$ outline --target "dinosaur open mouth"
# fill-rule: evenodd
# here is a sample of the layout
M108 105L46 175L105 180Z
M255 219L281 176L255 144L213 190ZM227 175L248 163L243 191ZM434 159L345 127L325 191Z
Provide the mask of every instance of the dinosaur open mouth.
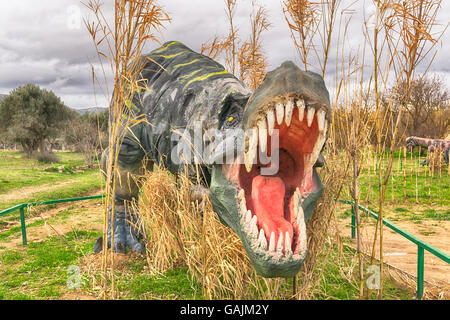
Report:
M325 107L306 106L304 99L291 97L270 105L260 112L255 120L253 130L248 131L245 146L245 163L238 166L235 178L238 182L238 191L237 198L239 205L241 226L249 238L252 247L274 257L283 258L303 259L306 253L307 241L304 213L302 207L302 203L312 192L316 192L318 187L313 175L313 167L319 155L325 141L328 124ZM278 145L274 138L278 134ZM277 153L279 157L271 157Z

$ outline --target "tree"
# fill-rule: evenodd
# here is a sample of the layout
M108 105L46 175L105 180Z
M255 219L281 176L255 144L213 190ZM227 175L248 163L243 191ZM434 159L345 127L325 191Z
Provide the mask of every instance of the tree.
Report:
M102 150L107 146L108 128L108 111L94 114L86 113L71 120L65 128L65 138L66 142L75 147L76 151L83 153L86 163L91 167L96 159L99 159Z
M394 102L394 106L398 108L403 107L406 112L406 116L402 118L402 124L408 136L424 136L440 138L446 133L450 124L448 102L450 97L447 89L442 79L435 77L421 77L411 82L410 91L409 99L405 97L405 93L407 84L401 81L397 86L392 88L390 93L390 97Z
M30 157L34 151L40 149L41 154L47 154L48 152L45 142L46 139L58 135L65 121L73 117L75 112L65 106L61 100L51 91L41 89L36 85L28 84L12 91L10 94L0 101L0 121L2 124L0 133L22 146L25 153Z

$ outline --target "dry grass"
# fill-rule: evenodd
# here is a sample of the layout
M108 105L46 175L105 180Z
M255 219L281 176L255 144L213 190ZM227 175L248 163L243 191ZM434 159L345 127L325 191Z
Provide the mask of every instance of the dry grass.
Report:
M147 258L150 270L155 273L161 273L176 266L187 265L194 281L201 284L203 290L202 294L205 299L230 299L273 298L277 281L259 277L251 264L240 240L232 230L221 223L212 209L211 204L207 198L201 204L191 199L192 182L186 177L180 177L178 187L174 178L165 170L158 170L146 175L140 205L140 216L149 235L147 241Z
M267 71L268 62L262 44L262 34L270 28L269 16L264 6L252 2L253 11L250 16L250 26L251 24L250 34L247 40L242 42L237 28L234 23L234 16L236 11L237 3L235 0L225 0L227 18L229 25L229 32L227 36L223 37L215 36L211 42L202 44L201 53L206 55L214 59L220 58L224 55L225 65L228 69L251 89L255 90L263 80Z

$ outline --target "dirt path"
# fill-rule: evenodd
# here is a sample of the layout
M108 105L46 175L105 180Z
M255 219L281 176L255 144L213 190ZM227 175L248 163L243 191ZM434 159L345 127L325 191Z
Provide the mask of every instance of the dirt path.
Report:
M78 182L80 178L72 178L74 179L65 180L60 182L43 184L42 185L34 186L23 187L18 189L14 189L4 194L0 194L0 203L1 203L23 199L32 198L35 194L43 192L49 192L59 190L68 185Z
M402 236L388 228L384 226L383 231L383 257L384 261L414 276L417 276L417 246ZM421 224L416 224L409 221L396 221L395 225L424 241L447 254L450 252L450 239L449 235L450 227L450 221L429 221L422 220ZM450 288L450 265L425 250L424 259L424 280L442 287ZM375 230L373 218L370 223L363 224L362 235L364 252L371 254ZM346 236L351 234L350 218L339 219L339 226L341 234ZM379 240L377 240L376 253L376 257L379 258ZM356 239L351 241L356 248Z

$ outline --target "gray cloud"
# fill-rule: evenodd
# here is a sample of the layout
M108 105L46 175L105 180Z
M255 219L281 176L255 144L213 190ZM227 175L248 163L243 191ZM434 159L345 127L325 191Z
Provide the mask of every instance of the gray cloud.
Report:
M107 105L108 98L99 87L95 98L92 82L91 64L100 75L100 68L92 41L81 19L91 17L89 11L77 0L23 0L21 1L3 1L0 13L0 93L6 93L21 85L31 82L52 90L63 99L67 105L77 108L89 107L97 104L103 106ZM161 41L178 40L183 42L194 50L200 50L202 43L209 41L216 35L222 36L228 33L223 0L162 0L160 2L168 12L172 19L172 23L167 24L161 36ZM267 54L270 68L275 68L285 60L299 61L286 23L284 19L280 2L271 0L260 0L266 7L273 27L264 35L264 48ZM361 0L354 5L355 13L350 26L349 36L345 44L347 50L356 49L363 46L362 22L363 18L363 8L369 12L367 1ZM447 61L450 54L450 37L447 32L442 40L442 45L430 70L441 75L448 84L450 80L450 68ZM235 20L236 25L243 40L249 36L250 26L251 0L239 0ZM439 20L443 23L450 21L450 1L444 1ZM334 66L338 58L334 46L330 53L329 65ZM113 1L105 1L106 16L112 17ZM334 70L330 67L326 80L332 86ZM152 42L145 50L153 49L158 45ZM110 75L107 82L111 83ZM78 10L81 16L76 16ZM354 1L344 0L345 3Z

